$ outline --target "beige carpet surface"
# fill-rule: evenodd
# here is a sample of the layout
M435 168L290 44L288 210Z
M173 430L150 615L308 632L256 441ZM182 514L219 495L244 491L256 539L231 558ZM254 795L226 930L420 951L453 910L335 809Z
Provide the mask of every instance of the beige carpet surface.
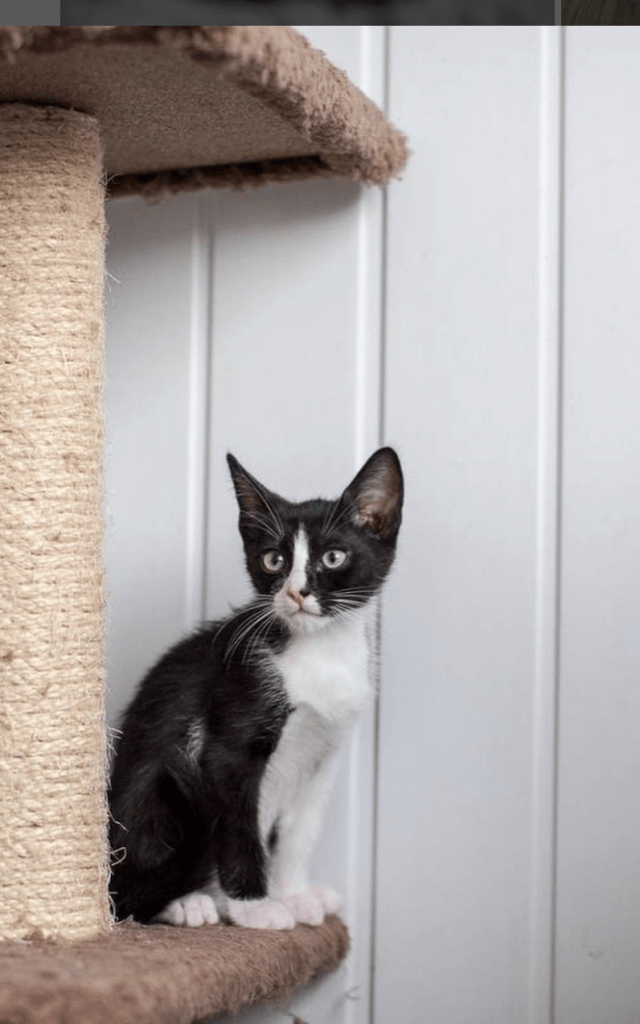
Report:
M388 123L380 110L297 31L288 26L120 26L112 27L0 27L0 102L30 102L72 108L96 117L100 125L110 197L138 192L177 191L212 185L242 186L266 181L337 175L382 186L402 171L408 154L405 137Z

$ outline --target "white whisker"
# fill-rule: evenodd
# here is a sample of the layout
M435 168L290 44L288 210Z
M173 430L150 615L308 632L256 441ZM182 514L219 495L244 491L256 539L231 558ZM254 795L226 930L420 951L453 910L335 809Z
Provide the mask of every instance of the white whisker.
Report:
M277 618L275 614L272 610L269 615L265 616L264 621L258 625L254 636L249 641L247 648L243 657L243 663L250 663L254 656L258 653L258 649L268 630L273 621Z
M285 533L285 529L278 511L273 506L264 487L248 475L242 467L237 468L245 480L250 492L257 493L261 500L264 508L272 522L275 532L272 536L276 536L280 539ZM240 502L241 511L243 515L258 518L258 514L247 510L244 502Z
M268 513L279 536L284 536L285 532L284 525L279 514L270 501L265 492L261 489L259 493L265 508Z
M263 531L277 543L281 542L283 535L283 531L277 531L269 520L257 513L243 510L241 514L243 519L250 520L263 530Z
M229 660L233 655L245 638L252 630L266 619L270 618L273 613L271 609L271 599L263 597L254 604L247 619L241 619L240 623L233 632L227 644L224 657L225 661Z
M326 535L328 531L328 527L337 509L339 502L335 502L330 504L325 514L322 525L321 530L321 535Z
M355 499L343 504L337 502L333 508L327 522L323 525L322 532L324 536L328 536L330 532L335 530L342 523L344 519L356 509L357 503Z
M235 633L232 641L229 645L225 653L225 660L230 660L235 654L242 644L246 637L250 634L252 630L262 619L257 617L255 617L243 626L245 627Z

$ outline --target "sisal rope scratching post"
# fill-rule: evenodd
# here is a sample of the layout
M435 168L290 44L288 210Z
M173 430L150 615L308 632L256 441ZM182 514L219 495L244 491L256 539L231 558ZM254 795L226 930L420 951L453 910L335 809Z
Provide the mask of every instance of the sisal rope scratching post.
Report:
M0 706L0 936L20 939L37 930L46 936L79 939L107 929L110 921L106 881L105 742L103 720L101 518L102 406L102 301L104 232L102 160L97 121L85 114L49 107L8 104L0 107L0 207L4 213L0 242L0 305L2 309L2 372L0 418L0 587L2 696Z

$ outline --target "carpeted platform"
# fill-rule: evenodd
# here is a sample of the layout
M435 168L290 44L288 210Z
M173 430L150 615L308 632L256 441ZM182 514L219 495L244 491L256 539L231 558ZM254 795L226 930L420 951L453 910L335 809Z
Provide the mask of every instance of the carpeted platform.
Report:
M318 927L299 925L291 931L252 930L223 925L186 929L157 925L147 927L127 922L116 927L112 934L81 943L58 943L42 940L0 943L0 1024L189 1024L217 1013L236 1011L255 1002L275 1000L310 981L316 974L335 969L346 954L349 942L346 926L334 915Z
M371 184L384 185L403 170L408 153L405 137L391 126L377 107L297 31L287 26L134 26L53 28L0 27L0 101L45 104L78 110L99 120L110 196L195 189L210 185L240 187L248 184L337 175Z

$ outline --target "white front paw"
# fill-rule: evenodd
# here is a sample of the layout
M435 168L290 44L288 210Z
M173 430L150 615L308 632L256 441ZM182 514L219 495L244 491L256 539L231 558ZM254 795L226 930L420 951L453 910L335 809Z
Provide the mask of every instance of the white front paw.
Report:
M211 924L217 923L219 918L214 901L208 894L195 891L172 901L157 915L154 920L160 922L177 926L198 927L206 923Z
M291 912L297 922L313 925L318 925L322 923L326 915L335 913L339 910L342 901L338 893L325 883L317 883L292 895L280 899Z
M228 915L235 924L249 928L266 928L283 930L293 928L295 924L295 918L283 902L267 898L256 900L242 900L228 899Z
M293 895L287 896L281 900L290 911L297 922L313 925L318 925L323 922L325 915L325 910L323 904L312 891L307 889Z
M325 914L334 914L338 912L342 905L342 900L340 896L332 887L325 883L316 883L311 886L311 893L319 900L323 907Z

